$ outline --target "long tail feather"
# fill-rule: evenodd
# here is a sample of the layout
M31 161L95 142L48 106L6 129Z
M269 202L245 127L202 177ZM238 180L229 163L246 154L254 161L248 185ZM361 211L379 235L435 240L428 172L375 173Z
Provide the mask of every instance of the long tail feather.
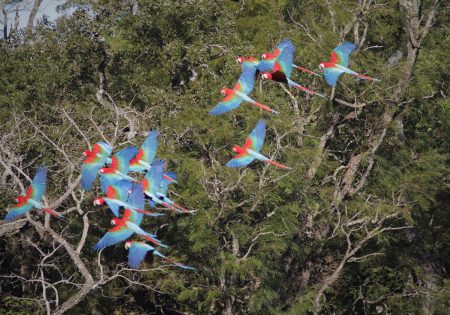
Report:
M180 263L173 260L169 258L166 258L162 260L172 264L184 269L196 271L197 269Z
M377 82L382 81L379 79L373 78L365 75L359 74L355 74L354 76L364 79Z
M309 89L302 86L298 84L292 84L292 86L294 86L296 88L313 95L316 95L326 99L327 98L326 96L322 94Z
M178 183L177 181L166 174L163 174L162 178L163 176L163 180L164 179L172 183Z
M174 203L173 202L173 206L174 206L180 210L184 213L190 213L192 214L196 212L192 210L189 210L185 208L178 204Z
M278 114L280 113L272 109L267 106L257 102L253 102L255 103L251 103L254 105L261 108L261 109L271 112L273 114Z
M314 72L303 67L296 65L292 65L295 67L299 70L310 74L315 76L322 77L323 77L322 75Z
M63 219L64 215L56 212L50 209L46 208L42 208L42 210L60 219Z
M280 164L274 161L270 160L266 160L267 163L271 164L280 168L287 169L287 170L291 170L293 169L289 167L282 164Z
M152 216L163 216L164 214L152 212L150 211L138 209L134 209L134 211L147 215Z

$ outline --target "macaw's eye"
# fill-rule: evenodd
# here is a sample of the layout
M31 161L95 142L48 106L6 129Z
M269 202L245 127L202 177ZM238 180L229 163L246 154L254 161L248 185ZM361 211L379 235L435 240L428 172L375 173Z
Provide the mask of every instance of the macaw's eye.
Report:
M111 221L111 225L116 225L116 223L115 219L112 219Z

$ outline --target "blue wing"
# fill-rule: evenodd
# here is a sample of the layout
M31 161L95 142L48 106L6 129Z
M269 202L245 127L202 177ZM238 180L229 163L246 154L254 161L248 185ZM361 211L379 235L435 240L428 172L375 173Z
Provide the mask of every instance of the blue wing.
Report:
M334 68L329 67L331 68L324 68L324 76L326 81L329 85L333 87L336 86L337 81L339 77L339 76L344 72L338 69Z
M338 63L344 67L348 67L350 54L351 54L356 47L357 46L353 43L349 42L346 42L338 46L333 50L338 56Z
M101 174L100 177L100 185L102 192L107 193L107 190L108 186L118 184L118 183L120 180L117 176L110 174Z
M138 268L144 259L148 251L152 250L153 247L147 244L146 245L148 246L141 246L141 244L136 242L132 242L129 249L128 260L129 266L134 269Z
M240 86L240 91L245 94L248 94L253 90L254 86L256 68L255 67L243 65L242 68L242 72L240 77L238 81L238 83Z
M22 215L26 213L32 209L33 207L33 205L29 203L26 203L18 207L17 205L11 208L7 214L4 219L6 221L10 221L17 217Z
M264 120L260 120L257 124L256 126L247 139L246 144L249 138L251 141L251 147L250 147L253 151L260 152L264 143L266 126Z
M274 66L275 60L262 60L258 63L257 68L257 69L263 72L270 71L272 70Z
M127 147L120 150L115 156L117 159L118 163L118 167L117 167L120 172L124 174L127 174L129 169L129 163L132 158L137 154L139 150L136 147L132 146L131 147Z
M158 138L158 131L150 131L149 134L141 147L144 153L142 159L149 164L153 162L156 155L158 143L157 136Z
M94 250L100 250L106 247L114 245L125 240L135 233L131 230L124 227L118 230L114 231L112 230L114 229L109 230L94 247Z
M282 47L278 47L281 51L276 60L280 65L283 72L287 78L290 78L294 56L295 48L291 41L287 40L284 41L279 44L283 44Z
M127 203L131 206L137 209L144 209L145 205L145 197L142 185L138 183L139 184L134 184L131 189L131 192L128 198Z
M120 206L115 203L108 200L105 200L105 202L108 206L114 215L115 217L119 217L119 210Z
M101 167L103 167L105 163L104 163L98 162L100 163L90 164L83 164L82 169L82 173L81 184L84 191L88 191L91 190L93 182L94 182L96 178Z
M217 116L232 110L238 108L243 101L243 98L240 97L235 95L235 96L230 99L226 101L225 100L226 98L217 104L209 113L210 115Z
M254 159L252 156L248 155L240 157L237 158L234 158L227 163L226 166L229 167L242 167L246 166L251 163Z
M35 176L33 179L32 184L32 189L33 189L32 193L30 197L35 200L38 201L41 199L45 192L46 187L46 183L47 169L45 166L40 166L42 167L39 167Z

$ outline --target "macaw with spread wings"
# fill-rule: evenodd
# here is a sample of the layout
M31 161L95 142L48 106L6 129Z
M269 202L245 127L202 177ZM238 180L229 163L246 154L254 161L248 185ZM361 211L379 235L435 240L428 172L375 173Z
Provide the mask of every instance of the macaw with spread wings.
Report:
M106 197L101 197L94 200L94 206L100 206L106 203L110 209L113 213L115 217L119 217L119 211L120 207L138 212L147 215L154 217L165 215L160 213L155 213L148 211L144 210L145 203L144 194L141 186L140 190L136 185L132 187L130 195L128 195L128 190L120 185L109 185L107 189L107 193Z
M319 64L320 68L323 69L324 74L326 82L332 87L336 86L337 80L341 74L346 73L359 78L374 81L379 81L381 80L366 76L358 73L348 68L349 60L350 55L357 46L353 43L349 42L345 42L334 49L331 53L330 60L327 62L323 62Z
M100 250L106 247L114 245L127 239L134 234L138 234L145 239L159 246L168 247L159 241L155 235L146 232L140 227L143 217L143 213L128 209L126 209L122 218L113 218L111 222L114 227L109 230L94 247L95 250ZM128 202L138 209L143 209L145 201L142 186L139 184L134 184L132 188Z
M27 188L25 196L19 196L14 199L18 203L9 209L8 213L3 220L10 221L29 212L31 209L36 208L48 213L59 218L63 218L63 215L45 207L40 201L45 193L46 187L46 183L47 169L44 165L38 168L38 169L32 181L31 185Z
M277 55L275 59L265 63L261 62L258 67L263 71L262 76L263 79L266 79L284 83L291 87L294 87L303 91L310 94L326 98L323 94L314 91L302 86L295 82L290 79L294 56L295 48L293 44L290 40L283 40L277 47L280 51Z
M83 190L88 191L92 190L92 185L96 178L100 169L108 162L111 153L113 149L108 143L104 142L98 142L94 144L92 151L83 151L83 154L85 157L82 168L82 172L81 183Z
M271 160L260 153L261 150L264 143L265 135L265 124L264 120L260 120L254 129L251 133L246 139L244 146L242 147L235 145L232 149L237 155L225 165L231 167L242 167L246 166L256 159L275 166L285 169L291 169L290 167L283 165Z
M123 184L128 183L125 181L135 181L137 180L127 175L128 171L129 171L130 161L138 152L138 148L131 146L133 147L127 147L122 149L112 157L112 161L110 167L106 167L100 168L99 172L101 174L100 178L101 190L105 193L107 193L107 188L109 185L113 185L119 182ZM131 183L129 183L128 188L131 188Z
M242 102L248 102L264 110L268 111L273 114L279 114L278 112L262 104L255 101L247 95L253 90L254 86L256 68L245 64L242 68L242 72L240 77L238 81L235 86L231 90L225 87L220 90L221 94L226 97L216 105L210 112L210 114L216 116L227 112L237 108L241 105Z
M161 257L163 260L173 264L183 269L196 270L195 268L187 266L183 264L175 262L171 260L167 257L158 251L152 246L144 242L134 241L127 241L124 248L129 250L128 259L128 263L130 267L134 269L138 268L144 259L148 252L152 253L153 255Z

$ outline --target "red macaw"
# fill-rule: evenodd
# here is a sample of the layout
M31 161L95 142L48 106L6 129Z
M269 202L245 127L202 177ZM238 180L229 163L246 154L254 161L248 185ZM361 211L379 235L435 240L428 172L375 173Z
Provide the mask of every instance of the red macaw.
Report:
M216 116L235 109L240 106L242 102L246 101L269 112L273 114L278 114L278 112L262 104L255 101L247 95L253 90L254 86L256 68L248 65L243 65L241 76L235 86L231 89L226 88L222 88L220 92L225 98L214 107L210 112L210 114Z
M112 147L108 143L104 142L98 142L94 144L92 151L83 151L83 155L86 157L83 163L81 183L83 190L87 191L91 190L93 182L94 182L100 169L107 163L110 155L112 151Z
M330 60L327 62L323 62L318 65L322 68L324 73L325 79L329 85L333 87L336 86L337 81L339 77L342 73L347 73L353 76L363 79L374 81L379 81L381 80L366 76L358 73L348 68L349 60L350 55L356 47L354 43L349 42L345 42L334 49L331 53Z
M284 83L288 84L290 87L294 87L310 94L315 95L326 98L323 94L316 92L304 87L293 81L290 78L294 55L295 48L293 44L290 40L283 40L277 47L280 51L277 55L270 72L267 71L262 73L262 78ZM260 69L267 69L268 66L265 66ZM269 63L272 64L272 62Z
M132 241L127 241L124 248L129 250L128 259L128 263L130 267L134 269L138 268L144 259L148 252L150 252L154 255L163 258L163 260L173 264L183 269L196 270L195 268L184 265L180 263L174 262L158 251L152 246L144 242Z
M15 198L17 205L13 206L8 212L4 219L6 221L10 221L19 216L23 215L29 211L33 208L40 209L50 214L59 218L63 218L63 215L45 207L40 201L45 193L46 186L46 182L47 168L43 166L39 167L33 180L31 185L27 189L25 196L19 196Z
M138 153L138 149L135 147L127 147L122 149L112 157L112 162L110 167L104 167L99 169L100 175L101 173L100 179L101 189L105 194L107 191L107 186L115 184L121 181L124 183L124 181L136 181L135 179L127 175L129 168L129 164L131 159Z
M251 133L247 138L243 147L233 146L232 150L236 153L239 153L235 157L226 164L226 166L231 167L242 167L246 166L251 163L255 158L266 163L271 164L284 169L291 169L291 168L273 161L258 152L262 151L261 150L264 143L265 135L265 125L264 120L260 120L254 129Z

